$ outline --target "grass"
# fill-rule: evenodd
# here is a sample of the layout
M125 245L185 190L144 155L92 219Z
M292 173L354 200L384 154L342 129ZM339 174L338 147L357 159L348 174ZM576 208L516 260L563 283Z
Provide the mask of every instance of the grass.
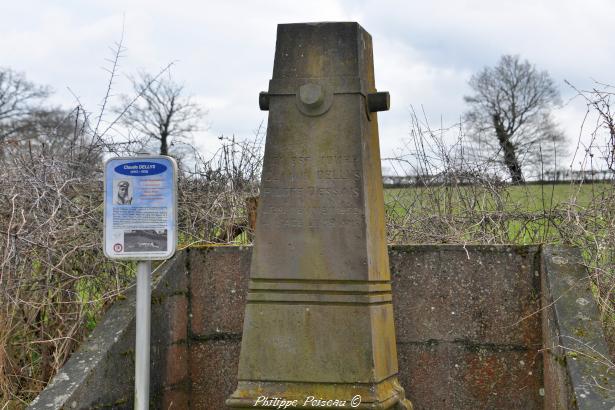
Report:
M574 244L593 239L586 236L604 236L610 228L608 217L604 217L602 204L608 204L613 194L613 185L609 183L589 184L536 184L517 186L495 186L485 185L453 186L447 185L423 187L393 188L385 189L385 207L389 232L389 243L510 243L522 245L540 243L561 243Z
M385 203L390 211L402 215L411 210L429 212L447 211L455 213L462 212L468 208L485 211L493 211L497 209L499 200L505 211L523 210L529 212L533 212L551 209L555 206L573 201L577 206L586 207L590 205L595 198L603 196L612 189L612 185L608 183L597 183L595 184L537 184L518 186L508 186L498 191L499 198L494 197L493 192L480 187L470 186L448 186L393 188L385 189Z

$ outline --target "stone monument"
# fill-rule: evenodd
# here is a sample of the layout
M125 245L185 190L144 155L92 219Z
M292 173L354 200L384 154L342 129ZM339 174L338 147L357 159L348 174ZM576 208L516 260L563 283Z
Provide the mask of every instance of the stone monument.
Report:
M375 87L371 36L358 23L279 24L273 73L268 92L259 94L260 108L269 112L262 182L238 374L238 387L227 401L230 408L278 407L283 400L289 408L324 406L319 408L412 409L397 379L397 358L389 268L385 234L383 193L376 112L389 109L389 93L377 93Z

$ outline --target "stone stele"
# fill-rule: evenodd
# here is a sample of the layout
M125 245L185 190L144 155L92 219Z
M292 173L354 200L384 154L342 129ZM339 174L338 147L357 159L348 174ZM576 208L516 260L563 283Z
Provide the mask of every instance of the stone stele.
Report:
M388 257L385 240L383 193L376 111L388 110L388 93L377 93L375 87L371 37L358 23L330 23L284 24L278 26L273 76L269 84L269 91L260 95L260 107L269 112L261 191L238 374L238 387L225 404L232 408L276 407L283 401L296 403L287 408L306 408L318 404L319 408L336 408L346 402L345 408L376 409L412 409L397 378L398 369Z

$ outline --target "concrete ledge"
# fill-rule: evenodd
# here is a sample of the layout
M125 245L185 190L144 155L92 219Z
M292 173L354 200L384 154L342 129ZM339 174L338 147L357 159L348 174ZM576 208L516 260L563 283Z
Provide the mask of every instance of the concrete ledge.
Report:
M599 310L591 291L591 285L579 249L570 247L544 246L542 258L543 308L542 310L545 354L545 392L547 409L610 410L615 406L615 377L601 325Z

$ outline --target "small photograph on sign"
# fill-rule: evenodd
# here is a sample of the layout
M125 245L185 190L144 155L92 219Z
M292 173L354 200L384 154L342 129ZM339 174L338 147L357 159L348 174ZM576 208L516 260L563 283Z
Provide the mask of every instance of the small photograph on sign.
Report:
M124 252L140 252L163 251L167 251L167 230L157 231L159 230L133 230L133 231L124 231Z
M133 190L134 190L132 182L130 178L124 178L120 179L115 179L113 183L113 205L131 205L133 198Z

